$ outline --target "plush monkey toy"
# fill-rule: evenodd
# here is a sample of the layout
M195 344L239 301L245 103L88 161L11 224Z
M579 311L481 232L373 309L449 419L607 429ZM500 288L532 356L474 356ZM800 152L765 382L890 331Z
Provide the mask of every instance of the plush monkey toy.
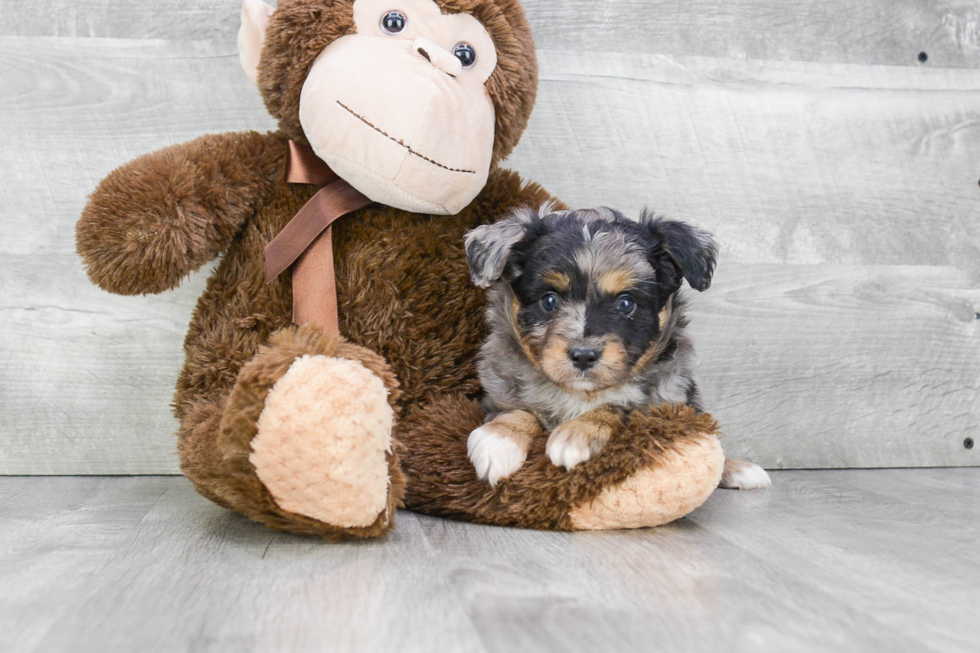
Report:
M224 254L195 310L185 342L186 360L174 397L182 469L203 496L276 529L336 538L380 536L393 527L396 507L486 523L565 530L651 526L682 516L701 504L718 484L724 462L711 418L677 406L635 415L597 457L568 471L550 464L539 441L518 473L494 487L478 479L466 455L466 436L482 421L474 359L484 335L483 292L471 284L463 250L463 234L520 206L536 206L551 199L541 188L497 166L515 147L527 123L536 93L537 69L530 29L517 0L280 0L275 10L258 0L245 0L239 44L242 62L279 124L279 132L211 135L140 157L111 173L95 190L77 226L77 245L93 283L118 294L156 293L175 287L189 272Z

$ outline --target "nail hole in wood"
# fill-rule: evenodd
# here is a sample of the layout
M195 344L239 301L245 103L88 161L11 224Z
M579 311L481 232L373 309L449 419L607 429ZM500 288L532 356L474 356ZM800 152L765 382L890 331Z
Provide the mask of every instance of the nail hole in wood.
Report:
M965 438L963 442L963 446L968 450L973 448L974 446L974 441L972 438L968 437L966 438Z

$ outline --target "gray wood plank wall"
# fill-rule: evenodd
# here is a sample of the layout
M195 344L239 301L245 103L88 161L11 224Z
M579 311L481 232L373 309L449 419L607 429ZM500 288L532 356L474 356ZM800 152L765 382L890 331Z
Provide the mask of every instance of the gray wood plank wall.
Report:
M713 231L723 246L716 284L694 299L693 323L706 402L727 431L726 451L774 467L980 465L980 447L965 449L964 438L980 439L980 6L973 1L881 0L786 3L775 0L571 0L560 3L525 0L539 46L542 89L525 138L508 164L575 206L612 205L634 213L645 205ZM195 275L178 291L145 298L119 298L89 285L74 252L73 227L88 192L113 168L142 153L211 132L275 127L238 65L235 42L240 4L237 0L103 1L3 0L0 13L0 321L6 328L0 347L0 474L176 473L169 399L182 360L181 340L206 274Z

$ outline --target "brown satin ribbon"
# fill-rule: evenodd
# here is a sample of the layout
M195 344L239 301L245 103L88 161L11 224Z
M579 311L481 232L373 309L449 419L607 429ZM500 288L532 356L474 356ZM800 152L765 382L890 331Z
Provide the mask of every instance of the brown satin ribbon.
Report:
M286 179L287 183L307 184L323 186L300 210L265 248L266 282L270 283L282 272L293 265L292 287L293 291L293 321L297 324L316 323L330 333L340 333L332 245L332 223L342 216L371 204L370 200L340 178L306 145L290 141L288 165Z

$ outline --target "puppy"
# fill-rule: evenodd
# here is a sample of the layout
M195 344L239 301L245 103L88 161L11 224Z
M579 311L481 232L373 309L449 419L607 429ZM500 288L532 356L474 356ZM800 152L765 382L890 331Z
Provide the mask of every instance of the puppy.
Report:
M493 485L520 469L533 439L550 431L545 451L554 464L569 469L599 453L615 432L623 427L631 411L666 402L687 404L701 411L701 401L692 367L693 347L686 333L685 301L678 291L684 279L699 292L709 287L716 260L716 246L711 235L680 222L666 220L644 212L638 223L609 208L555 212L547 204L538 211L519 209L494 224L478 227L466 235L466 256L475 285L489 289L487 315L490 333L481 350L478 370L485 394L486 422L468 436L468 454L480 477ZM749 463L727 460L723 487L766 487L770 482L764 470Z

